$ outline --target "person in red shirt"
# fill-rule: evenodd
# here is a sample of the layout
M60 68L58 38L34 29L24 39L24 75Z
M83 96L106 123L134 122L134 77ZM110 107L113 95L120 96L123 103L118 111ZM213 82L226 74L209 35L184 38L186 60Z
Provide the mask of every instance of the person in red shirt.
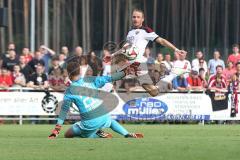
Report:
M6 68L2 68L0 78L0 88L6 89L12 86L13 83L11 74L9 72Z
M187 79L187 81L189 85L190 89L195 90L201 90L203 89L202 84L202 82L198 75L199 75L198 70L198 69L193 68L190 75Z
M223 73L226 78L227 85L229 85L230 81L231 81L232 77L236 72L236 68L233 66L233 62L232 61L228 61L227 64L227 69L226 67L223 71Z
M223 74L223 67L220 65L219 64L216 68L216 74L211 76L209 79L209 83L208 87L211 91L212 90L220 91L220 92L227 89L227 85L225 76Z
M234 67L238 61L239 63L240 59L239 46L238 44L234 44L232 49L233 51L234 52L230 55L229 56L227 61L229 61L233 62Z
M33 53L32 55L29 49L30 48L25 48L27 47L23 48L22 53L23 57L24 55L25 61L26 63L30 62L32 60L33 56Z

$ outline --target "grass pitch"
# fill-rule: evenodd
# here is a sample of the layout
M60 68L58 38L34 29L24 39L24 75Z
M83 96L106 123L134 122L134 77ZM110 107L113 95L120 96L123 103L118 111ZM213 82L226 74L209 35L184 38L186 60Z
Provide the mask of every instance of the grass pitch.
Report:
M17 125L0 125L0 160L61 160L75 160L79 159L84 160L119 160L170 160L240 160L240 126L236 125L208 125L204 126L198 125L124 125L128 130L132 132L136 131L144 133L145 137L144 139L126 139L114 133L114 139L79 139L81 138L67 139L63 138L63 131L71 126L64 126L60 136L55 140L49 140L47 137L54 126L55 125L25 125L21 126Z

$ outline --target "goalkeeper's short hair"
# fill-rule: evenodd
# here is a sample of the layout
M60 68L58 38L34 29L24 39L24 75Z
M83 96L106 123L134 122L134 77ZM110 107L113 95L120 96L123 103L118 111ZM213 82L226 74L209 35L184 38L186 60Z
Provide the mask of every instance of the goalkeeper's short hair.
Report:
M71 77L76 76L80 74L80 64L78 62L72 61L73 62L69 62L67 65L67 70L69 78L71 79Z

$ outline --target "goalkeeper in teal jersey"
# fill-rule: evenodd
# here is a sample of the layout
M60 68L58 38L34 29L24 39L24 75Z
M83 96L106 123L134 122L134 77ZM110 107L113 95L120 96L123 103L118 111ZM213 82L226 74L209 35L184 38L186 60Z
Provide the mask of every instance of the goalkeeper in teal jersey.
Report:
M72 127L67 130L64 136L67 138L79 137L86 138L110 138L111 134L105 132L100 129L110 128L114 131L122 135L127 138L141 138L144 136L140 133L130 133L116 121L111 118L106 109L106 108L102 107L102 100L98 96L99 91L98 89L102 87L107 83L119 80L123 78L128 73L128 68L123 71L114 73L112 76L104 76L92 77L92 76L81 78L80 75L80 67L79 63L75 62L70 62L67 66L67 70L69 77L72 82L65 92L63 102L59 116L57 120L57 123L49 138L56 138L59 134L63 123L73 102L77 107L81 117L81 121L74 123ZM88 94L85 92L90 92Z

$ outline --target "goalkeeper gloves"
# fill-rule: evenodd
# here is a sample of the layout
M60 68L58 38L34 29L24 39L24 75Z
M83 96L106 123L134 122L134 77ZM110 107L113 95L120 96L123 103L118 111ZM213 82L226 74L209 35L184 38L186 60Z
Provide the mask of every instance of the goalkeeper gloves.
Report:
M52 132L48 138L51 139L52 139L56 138L59 134L61 129L61 125L57 124L54 129L53 131L52 129Z

